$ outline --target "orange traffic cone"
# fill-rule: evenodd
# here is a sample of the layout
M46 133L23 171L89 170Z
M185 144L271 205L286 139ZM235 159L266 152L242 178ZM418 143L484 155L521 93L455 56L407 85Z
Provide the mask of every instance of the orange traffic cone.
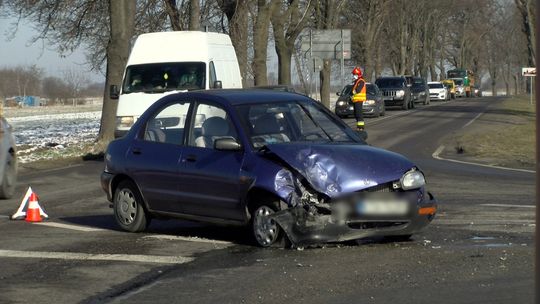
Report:
M26 217L25 221L30 222L40 222L42 221L39 204L36 195L32 191L29 201L29 205L26 213Z

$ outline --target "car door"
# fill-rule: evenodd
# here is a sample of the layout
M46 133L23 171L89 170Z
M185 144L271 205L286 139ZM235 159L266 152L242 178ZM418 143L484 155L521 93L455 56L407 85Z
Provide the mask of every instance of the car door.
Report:
M142 194L150 209L155 211L179 213L183 212L179 197L179 166L184 147L184 129L190 106L190 102L172 102L155 111L146 122L141 131L131 145L126 156L128 163L126 167L130 169L129 173L135 180L140 189Z
M181 171L182 181L180 185L184 203L183 208L187 214L228 219L242 220L244 215L241 205L242 192L244 192L240 177L240 172L244 156L244 151L224 151L216 150L213 145L216 139L223 138L235 138L238 142L238 132L226 110L221 106L207 102L196 102L192 116L192 123L189 130L188 143L184 150L181 162Z

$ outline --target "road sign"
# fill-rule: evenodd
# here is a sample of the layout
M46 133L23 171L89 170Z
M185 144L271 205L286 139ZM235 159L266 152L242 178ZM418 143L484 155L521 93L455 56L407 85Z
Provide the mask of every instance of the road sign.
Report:
M523 67L522 70L522 76L529 77L535 77L536 75L536 68L534 67Z
M343 54L343 59L351 59L351 30L347 29L341 30L312 30L311 33L302 37L302 44L301 49L306 53L311 53L311 55L325 59L333 59L337 60L342 59L342 52Z

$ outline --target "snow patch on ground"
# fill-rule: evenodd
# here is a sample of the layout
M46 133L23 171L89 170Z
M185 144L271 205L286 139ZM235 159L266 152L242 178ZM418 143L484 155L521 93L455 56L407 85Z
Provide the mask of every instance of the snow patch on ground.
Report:
M33 109L34 113L27 113L31 116L9 115L13 117L7 116L8 122L14 127L14 134L18 148L19 161L25 163L45 159L51 159L61 157L80 156L83 149L87 146L91 145L96 138L99 131L101 116L101 111L78 112L76 111L94 110L93 108L79 107L65 108L60 111L58 109L43 107L44 108ZM61 113L70 111L75 113Z

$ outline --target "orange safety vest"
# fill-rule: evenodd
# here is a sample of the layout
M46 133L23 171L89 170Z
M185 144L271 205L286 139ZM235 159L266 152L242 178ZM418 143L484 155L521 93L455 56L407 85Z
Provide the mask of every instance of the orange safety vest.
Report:
M352 90L352 101L353 103L358 102L362 102L366 101L367 97L366 92L366 84L364 79L363 78L359 78L354 84ZM362 83L362 87L360 91L361 92L356 92L356 89L360 83L361 81Z

